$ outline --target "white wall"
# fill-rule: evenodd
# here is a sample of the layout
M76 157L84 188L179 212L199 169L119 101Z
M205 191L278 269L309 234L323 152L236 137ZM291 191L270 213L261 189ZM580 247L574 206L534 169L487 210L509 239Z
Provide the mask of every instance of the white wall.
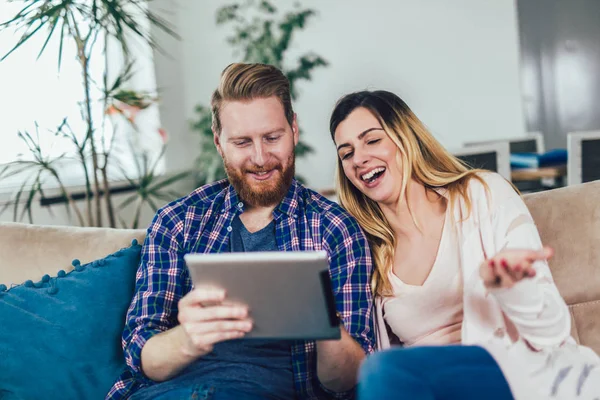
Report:
M335 165L335 152L328 133L329 116L335 101L341 96L351 91L366 89L387 89L400 95L426 124L441 142L450 148L459 147L465 141L524 136L524 122L519 84L517 20L514 1L504 0L360 0L302 0L302 6L317 9L318 15L294 40L289 56L313 51L330 61L330 67L316 70L313 81L302 84L300 97L295 106L304 134L304 139L316 149L316 153L298 161L297 171L315 188L331 187ZM164 89L162 121L172 133L178 135L173 152L178 154L177 163L190 161L195 157L194 148L189 145L188 121L194 118L193 107L200 102L207 104L223 67L236 60L225 40L228 28L215 25L215 10L225 3L219 0L158 0L150 3L155 10L167 10L183 40L179 42L168 40L166 47L172 58L157 57L158 85ZM291 10L294 0L272 1L282 10Z

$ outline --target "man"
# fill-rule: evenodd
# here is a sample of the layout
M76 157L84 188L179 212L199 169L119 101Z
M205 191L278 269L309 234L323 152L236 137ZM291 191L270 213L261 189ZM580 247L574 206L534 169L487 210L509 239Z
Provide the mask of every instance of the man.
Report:
M354 219L336 204L305 188L294 179L295 164L294 149L298 141L298 125L292 107L288 80L277 68L261 64L232 64L223 71L220 83L212 98L214 142L226 166L228 180L204 186L159 210L148 230L136 281L136 291L127 316L123 339L124 352L129 368L108 394L108 398L156 399L191 398L232 399L271 399L349 397L356 382L357 370L366 353L373 351L374 339L371 315L372 299L369 287L371 268L370 252L366 239ZM306 250L326 250L330 259L330 270L337 308L342 320L340 341L297 342L266 340L243 340L244 335L253 328L249 312L243 305L228 302L222 289L207 287L193 288L183 260L183 254L263 250L297 251Z

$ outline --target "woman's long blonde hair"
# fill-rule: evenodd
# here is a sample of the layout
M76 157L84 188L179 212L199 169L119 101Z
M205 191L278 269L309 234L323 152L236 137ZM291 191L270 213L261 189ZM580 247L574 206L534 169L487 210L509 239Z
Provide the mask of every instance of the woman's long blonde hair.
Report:
M471 178L478 179L485 187L485 182L476 174L482 170L472 170L449 152L438 142L401 98L390 92L384 91L362 91L346 95L337 102L330 120L330 132L334 142L336 127L354 110L361 107L370 111L377 119L386 133L399 149L399 156L397 160L402 170L402 178L400 199L404 199L410 190L407 184L412 177L429 189L444 188L450 201L449 208L459 198L463 199L468 214L471 208L471 202L467 194L468 184ZM396 238L390 225L378 204L366 196L351 183L344 173L341 160L338 156L336 182L340 203L358 222L364 231L370 244L375 267L371 285L375 294L383 296L391 294L391 286L388 273L392 267ZM419 226L408 204L414 223Z

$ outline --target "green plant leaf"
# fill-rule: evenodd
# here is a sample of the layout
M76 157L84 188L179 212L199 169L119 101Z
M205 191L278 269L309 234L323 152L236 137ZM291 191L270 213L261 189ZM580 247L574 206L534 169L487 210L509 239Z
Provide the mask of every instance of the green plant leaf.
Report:
M309 145L305 143L299 141L295 149L296 155L298 157L302 157L308 154L313 153L314 153L314 149Z
M131 195L119 204L119 209L123 209L132 203L136 200L137 200L139 196L136 191L136 193L132 195Z
M23 30L25 31L12 49L4 55L0 61L2 61L28 41L32 37L43 27L51 21L50 33L38 56L39 58L46 46L48 41L54 30L57 19L70 8L72 1L62 1L56 4L51 0L33 0L30 4L25 6L14 18L0 26L1 29L15 28L17 30ZM35 10L29 8L36 6Z
M128 226L125 220L119 215L117 217L122 228L124 229L128 228Z
M146 16L150 22L159 28L172 37L181 40L181 38L168 21L151 12L146 11Z
M52 36L57 25L58 19L59 21L59 16L56 16L51 24L51 28L45 41L43 45L38 54L37 59L39 59L43 53L47 46Z
M148 188L148 191L151 193L162 189L188 177L191 176L192 172L190 171L183 171L167 178Z
M22 9L11 19L2 23L0 23L0 29L10 26L15 22L19 20L26 19L24 18L32 12L32 10L28 10L37 4L36 3L35 1L31 2Z
M145 198L145 200L147 203L155 213L159 208L149 196L146 200Z
M218 25L223 24L227 22L237 20L238 18L238 11L241 5L235 4L224 6L218 9L216 15L216 20L215 20Z
M18 222L18 212L21 199L22 196L25 191L25 187L29 185L30 183L29 181L33 174L32 174L25 179L19 188L16 192L16 194L15 198L12 202L14 206L13 211L13 220L14 222Z
M262 1L261 1L259 6L259 10L263 11L269 14L275 14L277 11L276 7L269 2L265 0L264 0Z
M173 191L168 191L166 192L158 192L153 195L155 198L163 201L167 203L171 202L176 199L182 197L181 194Z
M39 171L34 183L29 191L28 197L26 202L22 211L22 216L21 214L20 220L22 220L26 212L28 216L29 223L31 224L33 223L32 210L32 205L34 197L38 193L41 186L41 182L40 180L42 171Z

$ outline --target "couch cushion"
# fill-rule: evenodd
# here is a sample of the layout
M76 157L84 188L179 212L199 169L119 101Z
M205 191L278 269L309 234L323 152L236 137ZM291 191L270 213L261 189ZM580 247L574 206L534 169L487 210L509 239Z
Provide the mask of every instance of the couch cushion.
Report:
M62 226L47 226L2 222L0 226L0 283L9 286L23 282L28 279L38 281L44 274L55 275L61 269L68 272L72 270L71 261L76 258L85 263L101 258L129 244L134 238L143 243L146 231L144 230L97 228Z
M549 262L555 282L561 294L569 306L572 317L572 334L578 342L590 347L600 354L600 245L600 201L600 181L527 195L524 197L538 228L543 243L555 248L555 255Z
M141 246L135 240L131 247L86 265L74 261L75 270L69 273L60 272L57 277L44 276L42 281L35 283L28 281L9 290L0 286L0 365L0 397L23 399L101 399L105 396L125 365L120 343L125 315L134 291L135 273L139 263Z
M576 339L581 343L593 349L596 353L600 354L600 301L592 301L590 302L580 303L569 306L569 307L574 318L574 327L577 331L577 335Z
M550 260L550 264L555 282L562 296L568 304L573 304L596 300L600 300L600 231L600 181L524 196L526 203L531 212L540 233L543 243L554 248L555 256Z

